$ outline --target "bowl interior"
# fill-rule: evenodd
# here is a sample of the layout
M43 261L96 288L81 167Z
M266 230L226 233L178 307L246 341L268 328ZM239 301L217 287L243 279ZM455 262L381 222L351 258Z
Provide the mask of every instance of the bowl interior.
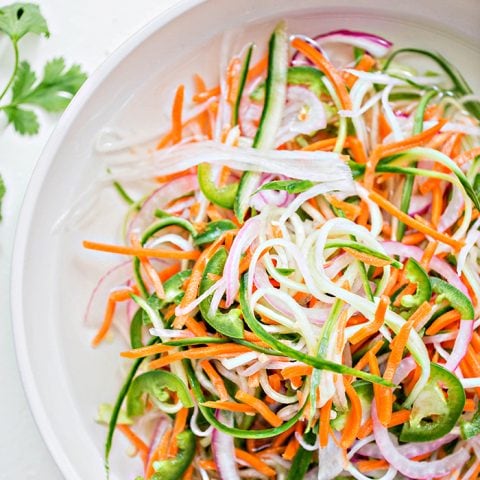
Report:
M89 207L88 221L73 222L73 227L52 230L56 222L105 169L93 148L98 132L106 125L129 133L160 132L166 128L171 99L176 85L183 81L191 92L191 75L200 72L211 86L215 80L222 48L228 47L234 53L253 38L262 52L276 17L287 17L290 32L312 34L340 28L358 29L380 34L394 41L397 46L418 46L439 51L455 62L476 91L480 89L477 71L480 55L474 40L461 33L461 21L450 27L448 11L440 5L436 22L427 19L427 15L413 16L415 1L405 1L403 7L386 5L380 10L374 1L350 2L316 1L299 1L293 15L288 1L211 2L183 2L170 18L192 5L201 3L168 24L168 16L157 20L127 45L98 72L71 107L46 150L32 181L21 219L18 236L13 286L13 306L17 345L23 377L36 419L65 476L70 479L103 478L103 446L106 430L93 421L98 405L103 402L113 403L126 367L117 354L125 346L120 335L93 351L89 345L94 329L85 325L83 316L89 296L98 279L105 271L121 262L121 258L84 251L80 241L87 239L114 243L121 241L121 222L126 209L109 186L101 191ZM128 443L117 434L111 460L113 479L133 478L142 472L140 462L125 455ZM221 34L227 30L234 30L227 38Z

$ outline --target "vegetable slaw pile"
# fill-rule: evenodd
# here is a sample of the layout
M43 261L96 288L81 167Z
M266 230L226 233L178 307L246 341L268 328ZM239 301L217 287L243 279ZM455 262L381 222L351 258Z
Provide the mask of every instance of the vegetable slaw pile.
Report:
M102 404L98 418L109 425L105 451L107 471L114 433L119 430L131 441L142 478L153 480L267 478L288 479L393 478L478 478L480 470L480 344L478 302L480 297L479 258L480 104L458 71L441 56L418 48L395 50L390 42L376 35L342 30L309 38L299 34L289 38L282 22L271 35L267 51L249 44L239 53L222 60L219 84L208 88L200 76L194 76L194 92L180 84L174 96L170 128L153 146L146 141L117 139L99 145L118 193L129 204L123 246L84 241L85 248L133 257L109 271L98 283L87 310L87 322L95 322L95 305L107 303L103 321L92 343L97 347L115 326L130 344L120 355L132 361L114 405ZM153 185L157 185L142 200L134 201L128 192L131 184ZM421 59L432 68L421 73L408 65L413 56Z

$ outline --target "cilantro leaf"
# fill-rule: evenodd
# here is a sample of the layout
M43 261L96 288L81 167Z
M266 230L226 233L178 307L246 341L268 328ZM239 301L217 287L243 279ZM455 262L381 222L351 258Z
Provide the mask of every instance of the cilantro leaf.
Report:
M273 181L263 185L257 191L268 190L282 190L287 192L291 194L301 193L309 189L315 185L314 183L308 180L284 180L279 181Z
M20 64L12 91L12 97L11 104L16 106L22 104L36 105L50 112L59 112L65 109L74 95L87 78L86 74L82 71L79 65L73 65L67 70L64 59L60 57L52 60L47 63L44 68L43 78L35 85L35 75L26 61Z
M23 61L19 65L12 88L12 100L18 99L27 94L32 88L36 80L36 75L32 70L28 62Z
M12 123L16 131L23 135L33 135L39 132L39 124L37 116L33 111L24 109L17 106L8 106L3 108L7 116L9 123Z
M17 42L28 33L49 36L49 30L45 19L41 13L38 5L27 3L15 3L1 8L0 9L0 30L10 37L13 42Z
M1 214L2 207L2 203L4 196L6 192L6 187L3 179L1 175L0 176L0 222L2 219L2 212Z

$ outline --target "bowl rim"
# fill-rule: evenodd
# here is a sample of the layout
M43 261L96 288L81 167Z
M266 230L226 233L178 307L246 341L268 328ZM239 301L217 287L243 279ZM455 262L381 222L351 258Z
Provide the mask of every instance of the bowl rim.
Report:
M76 117L95 92L99 86L123 60L153 34L192 8L209 0L181 0L155 17L128 38L102 61L90 76L65 111L40 154L27 185L14 234L14 243L10 273L10 310L16 360L21 379L22 387L35 422L34 423L56 464L65 478L81 480L76 468L65 453L52 427L39 393L27 348L26 333L22 319L24 318L23 305L23 290L25 255L28 241L27 236L37 200L50 165Z

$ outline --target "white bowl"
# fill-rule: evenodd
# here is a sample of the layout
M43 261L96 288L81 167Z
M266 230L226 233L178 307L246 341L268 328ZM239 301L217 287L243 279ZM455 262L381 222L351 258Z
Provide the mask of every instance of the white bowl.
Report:
M403 0L399 2L380 2L376 0L246 0L239 2L224 0L186 0L156 19L115 52L87 82L66 112L44 151L29 185L18 227L12 274L12 309L17 352L23 380L33 413L45 440L66 478L80 480L104 478L103 447L106 430L93 422L98 403L113 402L121 379L118 341L93 351L90 347L91 330L85 327L82 317L89 294L100 274L118 259L83 251L80 242L83 238L118 242L118 225L122 209L112 195L105 195L95 207L95 220L80 230L52 234L52 227L65 210L103 169L93 154L93 141L101 127L111 125L149 131L163 124L162 112L168 112L173 86L197 71L212 76L217 67L218 41L212 41L223 31L238 28L235 44L254 35L261 46L275 18L282 17L289 19L290 31L312 33L341 28L365 30L385 36L401 46L415 46L438 50L455 62L476 91L480 91L478 74L480 34L478 28L478 6L476 0ZM116 435L111 462L113 479L134 478L139 466L138 460L128 459L124 452L127 444L121 435ZM257 23L266 23L263 28L251 28Z

